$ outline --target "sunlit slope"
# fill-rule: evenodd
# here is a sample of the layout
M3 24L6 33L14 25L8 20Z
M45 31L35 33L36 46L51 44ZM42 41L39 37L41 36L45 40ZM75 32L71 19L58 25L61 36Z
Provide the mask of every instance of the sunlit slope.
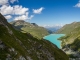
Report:
M24 33L28 32L29 33L35 37L39 38L40 39L49 34L47 30L47 29L44 28L37 25L38 24L26 22L22 20L17 20L19 21L14 21L9 23L11 24L17 29L20 31L22 31Z

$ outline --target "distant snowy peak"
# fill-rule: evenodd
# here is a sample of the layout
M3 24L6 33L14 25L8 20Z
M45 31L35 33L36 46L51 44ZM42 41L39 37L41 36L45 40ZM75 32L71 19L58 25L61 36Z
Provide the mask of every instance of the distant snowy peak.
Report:
M48 30L55 32L64 26L61 25L56 25L58 26L42 26Z
M61 24L57 24L53 25L43 25L41 26L47 28L58 27L63 27L63 25Z
M61 28L63 26L45 26L45 28Z

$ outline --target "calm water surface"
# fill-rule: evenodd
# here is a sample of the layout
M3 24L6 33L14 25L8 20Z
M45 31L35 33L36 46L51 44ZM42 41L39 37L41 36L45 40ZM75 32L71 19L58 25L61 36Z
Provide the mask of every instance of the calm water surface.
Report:
M47 40L48 40L54 44L59 48L61 48L61 41L57 39L63 36L65 36L65 34L51 34L49 35L48 35L44 37L43 38Z

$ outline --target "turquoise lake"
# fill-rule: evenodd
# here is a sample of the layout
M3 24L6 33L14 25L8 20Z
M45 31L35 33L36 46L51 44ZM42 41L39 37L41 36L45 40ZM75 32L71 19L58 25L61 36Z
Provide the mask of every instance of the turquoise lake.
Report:
M43 38L51 42L57 46L59 48L61 48L61 41L60 40L56 40L59 38L63 36L65 36L65 34L51 34L49 35L48 35L44 37Z

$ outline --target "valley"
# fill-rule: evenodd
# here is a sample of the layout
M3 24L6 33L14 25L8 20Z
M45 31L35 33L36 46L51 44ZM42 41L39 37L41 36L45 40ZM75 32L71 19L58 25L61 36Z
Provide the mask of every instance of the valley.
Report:
M17 29L14 29L16 28L11 25L11 23L10 25L2 14L0 14L0 60L69 60L68 56L60 49L58 48L53 44L47 40L41 39L39 39L35 37L29 33L28 32L24 33L23 33Z
M80 60L80 0L0 0L0 60Z

